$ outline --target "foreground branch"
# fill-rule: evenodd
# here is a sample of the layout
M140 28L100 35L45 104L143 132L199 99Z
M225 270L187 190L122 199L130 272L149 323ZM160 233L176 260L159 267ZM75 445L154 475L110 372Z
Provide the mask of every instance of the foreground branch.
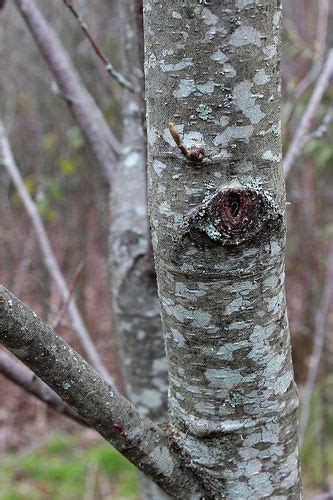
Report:
M0 120L0 159L7 171L16 189L34 228L45 264L49 273L56 285L64 303L68 304L68 312L73 324L74 329L83 345L89 359L93 365L109 382L113 382L113 380L103 363L76 304L74 299L70 299L70 291L65 279L61 271L49 240L41 217L37 208L27 190L19 170L15 162L9 142L2 123Z
M68 104L89 145L109 180L115 168L115 155L120 152L120 144L110 129L94 99L84 86L66 51L56 33L44 18L33 0L15 0L16 5L27 24L39 48L47 62L57 84Z
M84 419L91 427L95 429L120 452L161 487L167 494L184 499L206 497L189 469L185 468L180 457L169 448L169 441L165 433L148 419L140 415L135 407L116 391L64 341L56 336L52 328L43 322L37 315L6 289L0 285L0 342L30 368Z
M54 410L76 421L82 425L87 425L85 421L74 411L51 389L28 368L20 364L16 361L4 351L0 351L0 372L8 379L47 405Z

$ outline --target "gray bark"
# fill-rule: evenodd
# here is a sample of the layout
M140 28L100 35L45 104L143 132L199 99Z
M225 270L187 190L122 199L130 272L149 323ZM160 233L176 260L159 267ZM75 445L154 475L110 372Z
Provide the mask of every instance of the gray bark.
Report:
M300 498L297 427L297 396L293 376L284 284L285 226L285 195L281 163L280 84L280 48L281 2L276 0L174 1L144 0L145 34L146 93L148 124L148 174L149 200L155 260L169 368L169 406L171 431L191 459L192 464L207 486L219 498ZM185 147L191 152L186 158L179 153L168 131L168 122L175 122L182 133ZM201 160L202 147L206 156Z
M43 322L37 315L0 284L0 342L25 364L79 414L91 427L95 429L109 442L167 493L178 498L201 498L202 486L187 466L183 457L170 444L170 439L159 427L138 412L136 408L103 379L77 352L55 334L52 328Z
M134 83L135 87L141 89L142 93L123 95L122 102L123 126L122 155L113 180L111 196L110 255L112 302L117 335L122 354L125 376L126 392L133 403L146 415L158 422L165 421L167 417L167 368L160 315L160 310L153 262L150 248L146 201L146 141L144 125L143 70L139 36L137 30L137 14L133 0L120 0L117 11L120 24L123 28L121 49L122 73Z
M146 148L145 111L143 81L143 29L140 23L142 19L139 7L141 2L130 0L119 0L116 5L120 28L120 46L121 70L126 79L130 79L140 91L135 94L123 93L121 102L123 127L122 142L122 154L113 181L110 203L111 222L110 229L110 267L113 315L122 361L126 393L139 410L155 422L167 421L167 368L155 274L150 242L147 213L146 190ZM156 500L166 498L165 494L153 483L140 474L141 494L142 498Z

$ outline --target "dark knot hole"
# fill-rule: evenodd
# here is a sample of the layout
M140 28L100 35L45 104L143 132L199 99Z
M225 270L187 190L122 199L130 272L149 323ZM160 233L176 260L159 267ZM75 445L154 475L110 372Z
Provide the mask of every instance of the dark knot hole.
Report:
M241 204L241 199L238 193L230 193L228 197L228 204L230 212L232 217L236 217L238 214L240 210Z

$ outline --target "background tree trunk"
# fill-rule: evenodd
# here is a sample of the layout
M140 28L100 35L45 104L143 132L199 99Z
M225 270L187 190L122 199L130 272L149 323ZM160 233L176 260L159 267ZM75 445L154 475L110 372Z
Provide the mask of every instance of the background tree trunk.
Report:
M280 45L281 1L233 0L205 2L193 0L163 3L145 0L146 86L148 120L149 196L154 250L169 368L170 393L169 400L171 432L189 457L208 488L225 498L299 497L298 443L297 438L297 398L293 376L284 286L285 215L285 194L281 163L280 82ZM188 151L187 159L179 154L168 130L168 122L176 122ZM207 156L200 162L203 146ZM188 158L197 158L197 164Z
M110 258L112 301L116 331L121 354L126 392L129 398L144 415L159 423L167 421L167 368L155 274L150 241L147 213L146 188L146 139L143 76L143 46L142 1L118 0L117 5L121 37L120 37L121 72L141 90L133 94L123 91L121 100L123 125L122 144L122 153L112 185L111 194ZM165 494L142 474L140 478L143 498L150 499L166 498Z

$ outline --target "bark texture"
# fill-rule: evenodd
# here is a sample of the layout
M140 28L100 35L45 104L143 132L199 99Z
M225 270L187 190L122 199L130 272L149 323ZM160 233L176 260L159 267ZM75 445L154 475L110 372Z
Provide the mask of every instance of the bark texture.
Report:
M169 405L171 430L180 447L191 457L192 464L211 492L215 492L217 498L296 498L300 497L297 428L297 396L293 376L284 284L285 219L285 192L281 165L280 104L280 48L281 2L277 0L188 0L176 1L144 0L146 84L149 164L148 181L153 243L169 369ZM176 123L189 154L187 158L180 154L168 130L169 121Z
M150 247L146 195L146 155L145 112L143 82L143 34L139 32L139 25L142 14L137 8L140 3L129 0L119 0L117 11L121 28L121 41L120 48L122 73L142 91L135 94L122 93L122 107L123 123L122 154L113 181L111 196L110 257L111 283L114 317L118 341L121 350L127 395L143 414L158 422L167 421L167 367L160 315L160 308L157 291L156 279Z

